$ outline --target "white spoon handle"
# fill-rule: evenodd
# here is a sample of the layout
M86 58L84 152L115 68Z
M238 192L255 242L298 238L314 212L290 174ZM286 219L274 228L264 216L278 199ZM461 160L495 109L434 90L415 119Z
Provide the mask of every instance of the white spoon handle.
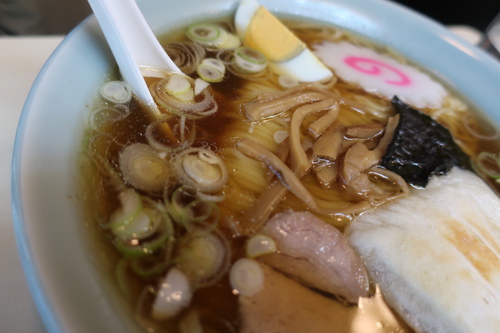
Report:
M124 79L131 87L136 96L147 105L157 108L142 75L141 68L153 68L164 69L168 72L182 73L168 56L159 43L142 14L139 8L134 0L88 0L93 11L106 38Z

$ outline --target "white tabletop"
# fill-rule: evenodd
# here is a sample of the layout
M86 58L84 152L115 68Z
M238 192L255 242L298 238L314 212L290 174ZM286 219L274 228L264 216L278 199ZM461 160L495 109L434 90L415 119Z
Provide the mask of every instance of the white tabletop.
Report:
M0 326L2 332L22 332L43 333L45 330L33 302L24 277L17 250L13 229L11 203L11 162L16 129L23 105L31 86L39 71L52 52L62 40L62 36L42 37L0 37L0 159Z

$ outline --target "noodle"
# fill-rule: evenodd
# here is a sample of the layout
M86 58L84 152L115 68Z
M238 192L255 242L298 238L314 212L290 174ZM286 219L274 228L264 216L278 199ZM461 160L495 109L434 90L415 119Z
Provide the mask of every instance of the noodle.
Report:
M227 148L222 151L222 156L224 156L224 161L229 171L229 177L234 179L235 183L239 184L249 191L256 193L262 192L267 185L266 174L266 170L263 164L244 155L234 148Z

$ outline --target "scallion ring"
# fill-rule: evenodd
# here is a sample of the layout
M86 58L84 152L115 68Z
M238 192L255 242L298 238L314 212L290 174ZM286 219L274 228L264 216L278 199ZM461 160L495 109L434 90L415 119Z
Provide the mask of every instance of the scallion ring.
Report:
M298 85L299 83L299 81L292 77L287 75L281 75L278 77L278 81L281 86L285 88L290 88Z
M193 295L193 291L190 285L190 282L187 276L180 270L174 267L169 270L164 279L160 281L154 302L153 303L151 309L151 317L156 320L165 320L173 317L190 305Z
M231 33L227 33L227 37L225 42L222 44L220 48L223 49L234 49L240 46L241 45L241 41L237 35Z
M186 206L183 214L181 223L188 232L192 231L194 227L205 230L209 232L215 230L219 223L220 219L220 209L214 202L210 201L195 200Z
M90 116L89 123L91 128L98 130L102 127L122 120L126 118L130 113L128 106L121 104L111 107L105 107L97 109L92 112Z
M171 198L165 198L165 205L168 213L176 223L182 224L185 218L186 206L195 199L194 194L190 190L183 186L181 186L174 190L170 197Z
M263 288L265 279L263 270L258 262L252 259L246 258L239 258L233 265L230 271L229 278L231 286L239 295L246 296L251 296L257 293Z
M195 24L190 26L189 26L186 32L187 37L194 42L195 42L207 47L219 48L225 43L228 37L228 34L226 30L214 24Z
M224 64L221 60L214 58L206 58L200 63L214 68L221 72L224 76L226 69Z
M137 275L142 276L152 276L160 273L165 270L168 264L161 257L159 258L155 256L143 256L145 257L135 258L130 260L130 267Z
M268 62L266 57L260 51L247 47L243 46L235 49L235 65L239 68L244 72L251 73L255 73L262 72L267 66Z
M218 105L208 89L203 89L193 102L184 102L175 97L172 96L165 91L165 86L168 82L168 78L157 81L150 86L151 93L158 105L165 109L167 111L180 116L185 117L188 119L197 119L214 114L218 109Z
M183 226L188 231L192 231L196 224L198 229L202 228L210 231L216 228L220 219L220 208L212 201L206 201L199 198L198 193L193 193L193 191L184 186L178 187L180 188L175 189L169 199L165 200L165 205L169 215L178 224Z
M180 74L172 73L164 86L165 92L170 95L181 101L186 103L194 101L194 91L190 81L186 76Z
M217 282L229 270L231 254L229 243L221 232L201 233L194 232L187 235L180 241L179 248L179 255L175 260L181 269L197 287L211 285Z
M195 85L194 90L195 96L199 95L201 92L208 88L210 84L202 79L201 78L197 78L195 81Z
M201 79L205 81L213 83L222 81L224 77L224 73L223 73L218 69L212 66L208 65L202 63L202 64L198 65L197 70L197 72Z
M251 258L255 258L264 255L276 252L277 248L275 241L270 237L266 235L262 234L256 234L249 238L246 244L246 251L247 257Z
M127 182L137 189L149 192L157 192L162 191L165 183L169 175L169 169L165 160L161 158L159 154L155 149L148 145L140 143L136 143L128 146L123 149L119 156L119 166L123 176Z
M168 117L165 117L149 124L146 128L145 137L150 146L161 152L170 152L180 150L190 146L193 143L196 136L196 125L194 120L184 119L183 117L172 116ZM168 135L164 134L168 129Z
M177 174L185 184L189 187L205 193L212 193L220 191L227 181L228 175L225 165L219 156L210 150L202 148L191 148L180 153L176 158L174 165Z
M204 48L200 45L192 42L186 42L182 43L172 43L163 47L172 60L179 68L185 74L189 75L195 72L196 68L201 61L205 58L206 52Z
M138 239L126 240L119 238L115 238L115 244L116 248L126 256L130 258L137 258L152 254L157 251L161 248L168 245L168 243L172 241L172 231L167 226L170 222L165 220L165 223L162 223L156 233L151 237L144 241ZM168 218L165 214L162 218Z
M167 241L169 237L166 233L162 233L162 234L155 238L149 241L143 242L136 240L124 240L119 238L115 239L115 246L121 253L130 258L137 258L153 254L156 251Z
M489 177L495 179L500 179L500 162L499 158L495 154L488 152L482 151L484 152L480 152L476 158L476 164L478 169L483 173Z
M121 81L110 81L103 84L100 89L100 93L103 98L113 103L120 104L125 104L131 101L132 95L131 89L129 87L125 82Z

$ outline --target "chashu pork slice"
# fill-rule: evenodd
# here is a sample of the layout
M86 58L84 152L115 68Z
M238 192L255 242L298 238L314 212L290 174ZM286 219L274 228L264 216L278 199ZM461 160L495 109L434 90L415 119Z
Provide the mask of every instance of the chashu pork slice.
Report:
M291 332L304 333L308 332L321 333L329 333L333 332L344 333L350 333L351 323L355 314L355 307L345 307L340 303L317 293L290 279L266 265L260 264L264 274L264 286L259 292L250 296L239 296L239 305L242 318L242 326L241 333L262 333L266 332L280 333Z
M482 332L500 332L500 200L482 180L472 173L455 167L446 176L433 176L426 188L412 190L408 197L363 214L354 220L346 231L350 243L363 258L370 276L379 286L386 301L418 332Z
M367 297L369 293L369 281L367 273L360 258L347 242L347 238L338 230L309 212L302 212L288 211L274 216L263 226L260 232L274 239L278 252L260 257L264 262L276 269L299 280L306 285L344 298L351 303L356 303L360 297Z
M242 320L241 333L382 333L391 332L404 333L407 329L398 320L384 302L381 296L377 293L373 298L361 298L359 306L345 306L333 299L320 294L287 277L264 264L260 264L264 277L264 286L253 295L239 296L239 308Z

